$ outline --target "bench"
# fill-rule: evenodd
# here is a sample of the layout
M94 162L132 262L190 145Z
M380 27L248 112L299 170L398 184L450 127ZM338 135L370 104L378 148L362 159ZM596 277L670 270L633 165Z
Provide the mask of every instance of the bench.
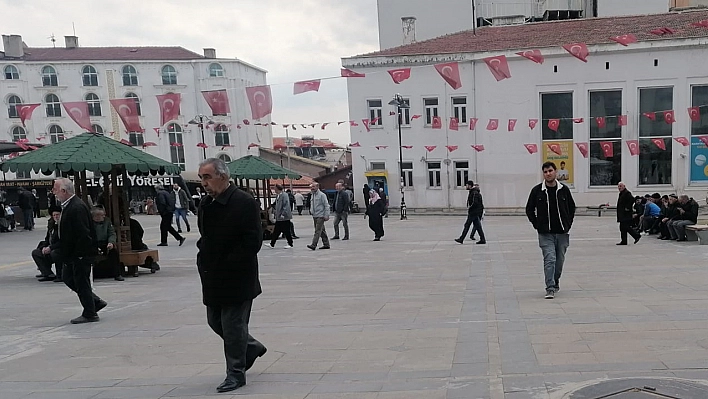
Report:
M159 255L158 250L150 249L146 250L132 250L121 252L119 257L122 267L127 267L127 271L135 277L138 277L138 267L149 268L151 273L154 273L160 269L158 262L159 260Z
M708 245L708 225L689 225L685 227L687 241L699 241L699 245Z
M616 210L616 206L611 206L604 204L602 204L598 206L588 206L587 209L590 210L597 210L598 212L598 217L602 217L602 212L610 210Z

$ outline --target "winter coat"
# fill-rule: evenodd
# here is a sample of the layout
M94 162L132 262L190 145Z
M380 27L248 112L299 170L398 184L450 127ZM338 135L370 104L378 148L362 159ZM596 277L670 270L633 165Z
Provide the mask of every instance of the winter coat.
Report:
M169 194L166 190L161 189L157 191L157 193L155 201L158 211L160 215L166 214L170 214L174 213L175 209L175 205L174 196Z
M339 213L349 212L351 205L351 197L348 191L343 189L338 191L335 196L334 205L334 212Z
M633 212L634 208L635 200L632 194L629 190L625 189L619 193L617 203L617 222L627 222L633 220Z
M526 214L528 219L536 230L541 234L550 233L551 227L551 221L549 217L549 212L550 206L548 201L549 199L546 186L545 181L535 186L534 186L530 193L526 207ZM564 233L568 233L572 226L576 208L576 206L569 188L562 183L557 182L557 189L556 194L558 205L558 211L559 215L553 215L550 217L559 217Z
M482 216L484 208L482 196L479 189L475 187L471 189L468 195L467 205L468 209L468 213L473 216Z
M330 208L327 196L324 192L318 190L311 196L310 207L310 212L313 218L328 218L330 214Z
M286 192L281 192L277 197L274 211L275 215L275 222L282 221L287 221L292 220L292 208L289 201L289 196Z

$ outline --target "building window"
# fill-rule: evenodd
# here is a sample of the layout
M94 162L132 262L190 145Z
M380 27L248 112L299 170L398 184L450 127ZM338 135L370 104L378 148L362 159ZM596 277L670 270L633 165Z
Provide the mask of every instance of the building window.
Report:
M432 125L433 118L438 116L438 98L424 98L425 121L425 125L428 126Z
M12 139L15 143L16 142L20 140L26 140L27 138L26 131L23 127L19 126L14 126L11 131L12 133Z
M428 188L437 188L441 187L441 162L427 162L428 176Z
M403 182L403 187L413 187L413 163L411 162L402 162L401 165L401 170L403 179L402 184Z
M101 110L101 105L99 97L93 93L88 93L85 98L86 102L88 103L88 107L89 115L92 116L97 117L102 115Z
M230 163L231 161L231 157L229 155L225 154L219 154L217 158L225 162L226 163Z
M691 135L704 135L708 134L708 86L692 86L692 107L698 107L699 115L699 121L691 121Z
M371 162L370 165L370 169L373 170L386 170L386 166L385 162Z
M11 118L19 118L19 113L17 110L17 106L23 103L19 96L14 95L10 95L8 98L8 117Z
M97 124L93 124L92 127L92 131L98 134L104 134L104 130L101 126Z
M18 80L19 78L19 71L16 66L11 65L7 65L4 69L4 73L5 79L10 80Z
M469 179L469 161L455 161L454 164L455 168L456 184L456 188L465 188L465 184Z
M94 66L87 65L82 68L82 78L83 86L98 86L98 75Z
M367 100L368 112L369 114L370 126L382 126L382 100Z
M51 143L54 144L60 141L63 141L65 138L63 130L60 126L56 125L51 125L48 130L50 138Z
M671 184L672 164L672 140L673 124L667 124L664 120L664 111L673 109L673 87L665 87L661 88L645 88L639 90L639 145L640 149L639 160L639 185ZM664 141L665 151L658 147L653 140L660 139ZM649 113L655 113L655 121L651 120L643 115Z
M541 99L542 131L542 139L551 141L558 140L573 140L573 92L567 93L541 93ZM551 119L560 119L557 131L552 130L548 125Z
M183 138L182 127L178 124L172 123L168 125L167 131L169 135L171 162L179 167L183 170L185 170L185 161L184 146L176 146L172 144L183 144Z
M166 65L161 68L162 84L165 85L177 85L177 76L176 71L174 67L170 65Z
M222 77L224 76L224 72L223 68L220 64L216 63L212 63L209 67L209 73L210 77Z
M229 129L226 125L222 124L217 124L214 129L215 133L215 146L223 146L230 145Z
M43 86L58 86L58 82L57 75L55 68L51 66L44 66L41 71L42 77Z
M125 65L122 69L122 76L123 86L138 86L138 81L137 72L135 68L131 65Z
M54 94L48 94L45 98L46 109L46 113L47 117L61 117L61 104L59 98Z
M590 186L613 186L618 184L621 180L622 140L622 127L619 123L619 116L623 114L622 109L622 90L613 90L611 91L598 91L590 92L590 177ZM612 150L612 156L606 156L606 149L608 145ZM604 127L599 126L604 122ZM597 118L602 118L599 122Z
M31 171L17 171L15 175L15 178L18 179L31 179Z
M127 93L125 96L125 98L130 98L134 99L136 106L137 112L139 116L142 116L141 109L141 105L139 97L134 93Z
M452 113L454 118L456 118L459 124L467 124L467 101L466 97L452 97Z
M143 146L145 142L144 138L144 134L141 132L130 132L129 135L129 142L134 146Z

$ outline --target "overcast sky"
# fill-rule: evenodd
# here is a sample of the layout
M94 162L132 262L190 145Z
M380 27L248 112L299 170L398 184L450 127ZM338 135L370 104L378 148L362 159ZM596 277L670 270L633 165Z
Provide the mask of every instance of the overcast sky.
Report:
M0 0L0 34L20 34L29 47L52 46L48 37L53 33L57 38L57 46L63 46L63 36L72 34L72 21L81 46L145 46L178 45L201 54L204 47L216 47L217 57L238 58L268 70L268 83L273 84L274 110L272 118L276 123L309 123L348 120L346 79L323 80L319 93L311 92L293 96L291 82L338 75L341 64L340 58L378 50L378 38L376 0L211 0L205 1L183 0L104 0L96 1ZM349 144L349 130L344 124L340 127L328 126L327 130L305 130L321 137L328 137L342 145ZM273 136L285 136L282 128L274 127Z

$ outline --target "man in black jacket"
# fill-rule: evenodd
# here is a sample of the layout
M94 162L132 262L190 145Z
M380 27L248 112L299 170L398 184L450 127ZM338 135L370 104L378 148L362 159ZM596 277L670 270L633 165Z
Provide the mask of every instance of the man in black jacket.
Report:
M34 217L33 204L35 199L31 192L27 190L23 187L18 188L18 207L22 210L23 216L23 222L24 230L28 230L30 231L34 229Z
M335 214L334 223L333 225L335 233L332 239L339 239L339 226L340 222L343 222L344 234L343 240L349 240L348 214L351 206L350 195L345 189L344 184L340 183L336 183L335 187L337 191L335 195L333 210Z
M45 239L30 253L42 276L37 279L41 282L48 281L52 281L57 279L61 280L62 264L60 249L57 223L59 222L61 214L61 207L56 206L52 206L49 210L50 215L56 223L52 224L48 229ZM51 265L56 264L56 274L52 273Z
M155 201L161 220L160 226L161 238L161 242L156 246L168 246L167 241L167 236L168 232L178 241L180 247L186 239L178 233L172 226L172 220L175 210L175 204L174 197L165 190L163 185L159 184L154 186L157 192Z
M622 182L618 182L618 187L619 193L617 203L617 221L619 224L619 228L621 235L621 241L615 245L627 245L627 234L631 235L634 239L635 244L640 240L641 236L632 226L633 210L635 200L630 191L626 189L626 185Z
M258 274L258 254L263 240L260 216L260 206L252 196L230 184L228 168L222 160L210 158L200 163L199 176L208 196L203 199L198 210L198 226L201 237L198 241L197 265L202 285L203 302L207 309L207 320L210 327L223 339L227 370L225 381L217 387L217 392L230 392L246 384L245 372L252 366L256 359L266 353L266 347L249 334L248 327L253 299L262 292Z
M693 225L697 224L698 210L699 207L697 203L686 195L680 195L678 201L677 214L672 221L667 224L671 237L671 239L678 241L686 241L685 227L689 225Z
M467 201L468 215L461 236L454 240L462 245L471 225L475 226L470 237L472 239L475 232L479 232L480 239L476 244L486 244L486 239L481 224L481 218L484 210L483 201L479 188L474 185L473 181L466 181L466 188L469 192Z
M569 188L556 179L556 165L552 162L547 162L542 165L544 181L532 188L526 206L526 216L538 233L539 243L544 259L544 270L546 289L546 299L553 299L559 288L559 282L562 273L566 252L569 245L569 231L572 227L576 206Z
M59 224L59 243L64 264L62 275L65 284L77 294L84 310L81 316L71 320L71 324L78 324L99 321L98 311L104 308L108 304L93 293L90 278L91 267L94 259L97 254L97 243L95 229L88 206L75 196L73 182L66 178L55 179L53 190L62 207L62 214Z

